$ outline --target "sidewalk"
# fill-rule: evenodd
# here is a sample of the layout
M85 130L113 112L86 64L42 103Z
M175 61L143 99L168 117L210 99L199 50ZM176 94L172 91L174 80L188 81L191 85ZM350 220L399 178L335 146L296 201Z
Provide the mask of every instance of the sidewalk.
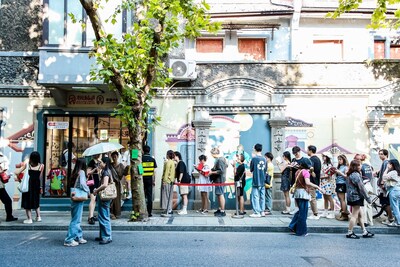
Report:
M262 218L251 218L246 214L243 219L236 219L231 217L235 211L227 211L227 217L214 217L212 211L207 215L203 215L194 211L189 211L188 215L183 216L177 215L175 210L173 216L169 217L160 217L161 211L155 210L151 218L146 222L128 222L129 212L123 212L122 217L116 220L112 220L112 229L115 231L207 231L230 232L289 232L287 227L293 215L282 215L279 211L274 211L273 214ZM3 210L0 214L0 231L24 230L25 231L67 231L70 219L70 213L63 211L42 211L42 222L35 222L32 224L24 224L22 223L26 216L24 210L14 210L14 216L20 219L14 222L4 222L5 215ZM319 220L307 220L308 228L309 233L338 233L343 234L347 232L348 222L344 222L331 219L322 218ZM382 224L383 216L375 220L375 225L369 228L372 233L379 234L400 234L400 228L393 228ZM83 213L82 226L83 230L98 230L98 224L90 225L87 222L87 212ZM354 232L358 233L362 231L357 225Z

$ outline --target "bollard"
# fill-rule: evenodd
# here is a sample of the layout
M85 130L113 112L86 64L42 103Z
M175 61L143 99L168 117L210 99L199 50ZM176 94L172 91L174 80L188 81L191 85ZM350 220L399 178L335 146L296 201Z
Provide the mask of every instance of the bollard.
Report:
M241 187L241 180L235 182L235 187L236 203L236 212L233 216L232 214L232 218L241 219L245 218L244 217L244 216L239 214L239 196L237 192L238 192L237 188Z

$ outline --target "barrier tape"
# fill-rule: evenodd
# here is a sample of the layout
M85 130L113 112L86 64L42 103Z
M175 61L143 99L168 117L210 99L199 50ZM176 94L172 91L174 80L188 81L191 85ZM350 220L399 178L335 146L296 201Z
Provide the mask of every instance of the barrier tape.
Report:
M196 184L182 183L174 183L174 185L183 186L220 186L235 185L235 183L219 183L203 184L198 184L194 183Z

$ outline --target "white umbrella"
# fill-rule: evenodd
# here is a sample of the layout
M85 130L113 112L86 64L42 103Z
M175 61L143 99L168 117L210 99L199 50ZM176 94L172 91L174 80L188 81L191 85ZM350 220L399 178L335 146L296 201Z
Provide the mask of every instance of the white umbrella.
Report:
M99 143L88 148L83 152L82 156L91 156L93 155L105 153L121 149L123 146L117 143L103 142L104 143Z

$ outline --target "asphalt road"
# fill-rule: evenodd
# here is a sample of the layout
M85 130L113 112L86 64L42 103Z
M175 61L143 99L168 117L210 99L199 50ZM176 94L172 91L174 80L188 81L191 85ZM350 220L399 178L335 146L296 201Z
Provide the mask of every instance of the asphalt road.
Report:
M249 233L185 232L113 232L113 243L106 245L99 245L94 239L98 232L85 232L84 237L90 242L76 247L63 247L63 240L66 232L35 232L29 231L7 232L0 232L0 267L35 266L35 267L54 266L58 267L65 266L106 266L110 267L135 266L289 266L369 266L379 267L390 266L400 266L400 235L379 235L371 239L350 240L345 238L343 234L311 234L306 237L298 237L283 233Z

